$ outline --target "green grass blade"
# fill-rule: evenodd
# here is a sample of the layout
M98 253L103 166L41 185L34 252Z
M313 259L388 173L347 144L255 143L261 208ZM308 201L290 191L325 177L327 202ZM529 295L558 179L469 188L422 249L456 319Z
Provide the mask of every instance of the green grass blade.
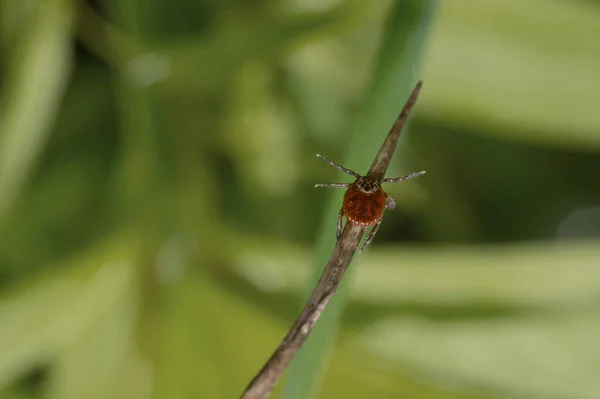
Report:
M454 126L465 132L522 144L598 152L600 148L600 120L598 116L600 84L599 66L600 62L600 3L585 1L557 1L517 0L477 2L460 0L440 3L436 26L431 36L427 62L422 75L427 82L435 87L422 103L423 118L436 125Z
M63 262L58 262L49 267L53 272L41 273L30 283L25 283L15 287L0 296L0 375L0 397L3 397L1 391L34 367L54 359L81 338L85 331L89 331L104 315L109 315L126 308L130 309L129 316L133 318L133 291L135 282L134 265L135 241L127 234L118 235Z
M371 86L366 98L364 106L357 118L355 133L351 141L345 165L362 173L366 171L407 98L409 93L418 77L416 73L424 48L436 1L407 0L396 2L391 6L388 24L384 32L378 61ZM347 284L342 283L338 292L292 365L284 391L284 399L303 399L315 397L323 370L335 337L345 296L347 292ZM313 274L309 286L311 292L330 255L335 241L336 218L341 202L342 191L335 194L327 209L325 221L318 242Z
M36 159L54 122L67 82L71 59L70 47L71 43L70 31L73 11L71 2L63 0L52 0L41 3L32 19L28 34L18 43L19 47L9 66L8 74L5 78L6 86L2 94L0 109L0 224L14 202Z

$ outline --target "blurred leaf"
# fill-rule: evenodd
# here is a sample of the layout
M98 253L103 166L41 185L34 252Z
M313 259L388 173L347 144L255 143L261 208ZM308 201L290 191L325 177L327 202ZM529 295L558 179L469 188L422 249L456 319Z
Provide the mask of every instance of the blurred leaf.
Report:
M111 302L98 309L101 299L96 297L93 304L98 311L92 312L93 318L81 330L81 334L75 337L62 348L52 372L52 382L50 390L52 397L63 399L98 399L122 397L130 399L146 398L151 389L151 381L148 374L142 379L130 375L128 379L122 379L122 373L127 373L135 364L125 368L128 357L135 347L133 339L133 330L136 318L136 304L138 292L130 275L126 276L128 266L124 264L113 265L113 269L100 270L96 273L112 273L111 279L112 293L107 290L108 286L103 287L102 295L108 294ZM118 270L114 267L122 268L126 270ZM128 277L129 281L123 280Z
M154 361L155 381L155 398L209 398L226 397L223 393L224 386L220 371L226 370L214 349L224 342L214 331L214 327L204 314L206 305L222 308L226 299L221 295L211 295L209 287L202 283L198 284L189 280L184 281L166 289L161 299L161 305L143 325L142 329L149 332L145 335L150 337L150 355ZM205 301L206 296L210 296L210 301Z
M156 299L160 303L144 322L140 328L148 349L147 356L153 360L155 383L155 398L225 398L238 396L247 382L249 373L257 369L265 356L266 352L283 333L284 326L262 309L205 275L189 275L184 279L166 286L160 297Z
M391 249L375 253L369 257L369 266L359 269L355 284L357 297L367 301L381 302L412 301L441 306L461 306L477 304L486 304L521 307L533 306L590 305L600 293L600 269L595 265L600 253L597 242L585 243L541 243L492 246L488 247L406 248L401 251Z
M345 341L341 344L335 347L335 355L331 360L331 365L323 378L323 388L319 398L325 399L334 398L367 398L388 399L407 398L430 399L458 399L475 398L473 395L433 386L429 383L412 377L406 373L398 372L398 367L389 367L389 364L382 364L380 357L375 359L371 353L367 353L362 346L356 345L353 340Z
M365 170L369 165L398 114L416 80L414 74L424 50L427 29L435 7L435 1L413 1L397 1L391 6L387 30L385 32L377 66L370 91L363 108L356 121L357 125L345 164L348 167L359 170ZM284 397L305 399L315 396L323 369L335 336L345 294L345 287L343 283L336 295L304 346L292 364ZM318 241L313 274L308 290L311 291L330 255L335 239L336 218L339 211L339 194L332 199L325 214L326 218Z
M0 1L0 51L10 51L10 47L14 45L14 41L18 36L19 30L29 22L35 7L33 2L4 1Z
M299 45L320 36L324 36L345 26L350 25L370 12L371 4L354 0L343 2L338 6L324 12L309 12L286 15L277 15L265 10L264 14L250 18L242 13L238 18L224 19L215 30L215 34L199 40L192 40L175 44L163 43L159 46L160 52L168 56L173 66L173 73L168 82L169 88L177 90L189 90L193 88L208 91L220 90L242 66L253 61L279 59Z
M165 286L152 313L138 328L151 349L143 357L151 362L155 384L153 396L158 399L195 397L202 398L220 398L237 397L248 382L249 376L259 368L287 327L287 322L275 317L261 306L254 304L237 291L208 275L188 274L185 278ZM420 398L435 399L464 398L464 395L443 392L398 376L391 372L383 373L375 367L365 371L364 362L371 359L354 345L344 345L336 350L336 355L332 360L334 366L328 373L322 398L363 397L368 393L377 398L395 398L407 392ZM282 388L279 384L271 397L279 397Z
M38 269L49 262L61 258L82 248L94 234L99 220L106 221L95 210L93 205L105 192L107 184L102 184L107 180L102 174L102 163L89 156L71 157L70 162L46 167L41 178L37 178L35 183L25 189L22 198L5 219L4 231L9 232L0 242L0 267L3 271L16 278L19 274ZM81 226L87 227L77 237L73 237L73 232ZM34 247L36 251L23 251L23 247Z
M428 321L416 318L389 319L370 327L356 342L368 351L401 366L403 371L407 367L440 383L471 391L475 390L525 398L539 397L592 399L600 397L600 348L597 344L600 319L598 312L555 318L512 318L495 320L461 321L448 323Z
M123 300L123 295L130 290L134 271L131 257L124 249L132 241L124 237L118 237L121 241L115 238L115 242L103 245L70 261L68 266L61 267L57 272L39 277L35 283L18 288L0 298L0 380L0 387L5 386L33 365L49 361L74 342L101 316L113 312L117 307L128 306Z
M474 131L522 141L588 150L600 148L600 124L598 94L600 90L600 40L600 4L591 1L494 0L474 2L465 0L443 2L431 40L424 77L429 89L424 91L418 113L433 121Z
M213 92L222 90L241 67L251 61L278 59L300 44L328 32L335 31L365 17L372 7L365 2L353 0L344 2L338 6L323 12L307 12L278 15L270 11L266 10L252 18L243 13L225 18L216 18L212 34L198 37L191 36L185 40L176 40L141 44L136 37L117 28L102 18L90 7L83 5L81 9L83 21L78 28L81 39L89 48L110 64L129 73L134 73L137 64L142 63L152 56L155 65L146 65L145 70L158 71L156 81L164 81L165 87L173 93L194 91ZM135 9L120 12L135 14Z
M71 58L70 49L70 29L72 14L72 2L65 0L50 0L44 2L40 2L31 26L26 29L27 34L23 37L9 68L8 74L0 105L0 194L0 224L16 198L42 147L55 119L67 81Z
M431 306L456 307L487 304L497 306L520 307L565 307L593 304L600 293L600 269L595 265L600 253L597 242L582 243L497 245L484 248L469 247L419 248L404 247L375 249L358 257L359 264L355 268L355 275L351 284L351 299L372 304L392 304L411 303ZM237 270L261 290L299 292L303 290L308 272L308 254L295 247L261 242L260 246L251 244L237 255L235 262Z

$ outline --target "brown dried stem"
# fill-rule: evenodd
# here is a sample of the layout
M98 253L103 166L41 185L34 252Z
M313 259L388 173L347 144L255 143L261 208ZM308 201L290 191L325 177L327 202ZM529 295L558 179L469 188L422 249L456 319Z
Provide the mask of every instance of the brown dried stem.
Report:
M327 264L314 290L298 318L270 358L250 383L240 399L262 399L267 398L280 377L291 362L293 358L305 341L333 296L358 247L367 227L346 223L341 235ZM408 116L416 101L423 83L419 81L410 96L402 111L388 134L380 150L374 160L368 173L369 176L382 180L386 172L396 147L400 133L407 120Z

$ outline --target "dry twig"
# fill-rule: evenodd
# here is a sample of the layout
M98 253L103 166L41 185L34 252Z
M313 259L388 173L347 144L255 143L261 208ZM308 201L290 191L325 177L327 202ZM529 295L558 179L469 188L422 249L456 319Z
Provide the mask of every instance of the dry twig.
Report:
M267 362L250 383L240 399L264 399L269 395L274 386L306 339L328 304L334 294L358 247L367 227L352 223L346 223L332 254L312 294L303 309L301 314ZM417 98L423 82L419 81L410 96L402 111L391 129L366 175L382 183L396 147L400 133Z

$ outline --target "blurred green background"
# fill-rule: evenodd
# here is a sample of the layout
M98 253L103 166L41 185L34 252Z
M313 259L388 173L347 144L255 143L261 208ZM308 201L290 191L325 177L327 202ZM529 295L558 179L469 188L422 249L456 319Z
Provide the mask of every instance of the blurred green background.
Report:
M417 79L424 79L423 91L388 172L390 176L426 169L425 177L386 187L399 204L386 214L378 236L367 252L357 256L336 297L289 372L276 388L273 398L600 398L600 23L600 2L593 0L366 1L358 0L171 0L0 0L0 398L237 398L289 328L332 250L342 190L313 189L314 183L349 180L313 156L319 152L364 173Z

